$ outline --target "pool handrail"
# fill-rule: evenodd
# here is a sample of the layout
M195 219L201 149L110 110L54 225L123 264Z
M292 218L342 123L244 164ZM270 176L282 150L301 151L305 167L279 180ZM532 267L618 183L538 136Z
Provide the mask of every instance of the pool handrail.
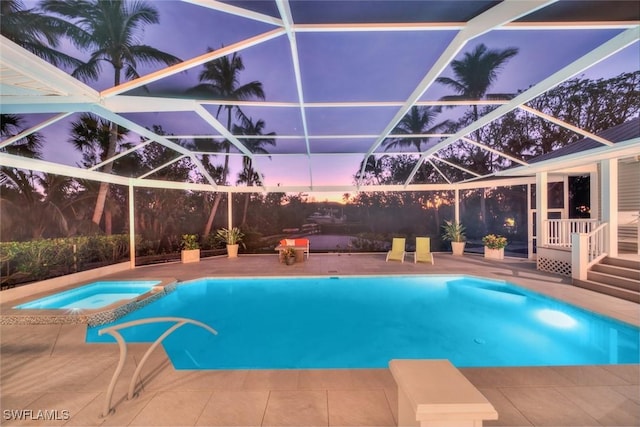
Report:
M99 336L106 334L113 336L118 344L119 348L119 361L107 390L105 403L101 417L106 418L112 410L111 405L112 396L118 379L124 366L127 354L127 347L126 342L119 330L141 325L146 324L166 322L176 322L173 326L169 327L163 334L159 336L147 350L138 364L129 384L127 399L131 400L134 396L136 381L141 371L144 364L153 350L167 337L177 329L186 324L192 324L203 328L217 336L217 331L203 323L192 319L177 317L156 317L152 318L140 319L119 324L104 328L98 331Z

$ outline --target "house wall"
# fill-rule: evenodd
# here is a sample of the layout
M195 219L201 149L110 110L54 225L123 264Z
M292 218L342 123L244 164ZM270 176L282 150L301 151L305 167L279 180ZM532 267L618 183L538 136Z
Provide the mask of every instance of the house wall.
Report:
M636 157L619 160L618 171L618 182L619 186L618 201L618 235L619 243L618 248L620 253L630 252L639 253L638 246L638 215L640 212L640 157Z

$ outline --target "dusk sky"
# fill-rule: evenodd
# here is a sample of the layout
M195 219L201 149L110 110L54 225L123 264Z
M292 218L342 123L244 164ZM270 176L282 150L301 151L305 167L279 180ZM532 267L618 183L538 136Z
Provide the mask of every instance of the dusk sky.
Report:
M300 32L296 34L305 102L374 101L404 102L456 34L453 30L443 31L425 31L322 33ZM471 40L457 57L483 42L489 49L519 48L519 54L508 62L490 92L515 93L537 83L622 31L602 30L492 31ZM272 25L182 2L169 0L151 2L160 11L160 25L147 26L141 41L186 60L204 54L208 48L219 48L274 29ZM266 131L288 136L297 135L299 139L279 139L276 147L267 148L272 153L297 153L301 155L255 159L254 163L268 185L279 183L308 185L310 176L299 108L246 107L242 109L248 116L266 121ZM255 80L262 82L267 101L298 102L298 96L289 42L285 34L239 52L245 65L240 84ZM399 106L355 108L306 108L309 135L377 134L386 128ZM344 154L313 157L312 172L314 186L350 182L364 156L348 152L366 153L376 137L352 139L311 139L311 152ZM167 132L177 135L199 134L218 135L194 113L122 114L146 127L160 123ZM636 43L588 70L583 76L591 78L606 78L640 69L640 48ZM45 159L70 164L77 162L67 135L70 121L78 119L75 115L42 132L47 138ZM188 88L197 84L200 66L149 85L150 92L179 96ZM305 2L291 1L294 22L306 22L349 9L348 13L357 13L356 2L324 2L323 11L315 15L303 7ZM451 90L435 82L420 100L436 100L443 96L452 94ZM102 81L86 83L99 90L108 88L113 78L113 70L105 64ZM242 157L233 156L230 182L234 183ZM276 10L275 4L265 1L251 4L265 11ZM462 108L445 110L442 119L461 113ZM29 123L41 122L48 115L29 117ZM401 2L396 12L400 13L403 3L417 8L420 2ZM454 77L448 67L442 75ZM140 75L156 70L139 69ZM207 106L214 115L217 106ZM317 195L320 201L329 195ZM132 140L140 139L132 133ZM393 23L394 15L387 18Z

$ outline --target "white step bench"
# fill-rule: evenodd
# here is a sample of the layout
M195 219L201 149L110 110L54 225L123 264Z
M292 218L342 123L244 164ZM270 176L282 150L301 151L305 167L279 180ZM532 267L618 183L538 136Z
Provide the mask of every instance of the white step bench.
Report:
M389 366L398 388L398 426L443 427L481 427L484 420L498 420L498 414L492 405L466 377L447 360L413 360L395 359L390 361Z

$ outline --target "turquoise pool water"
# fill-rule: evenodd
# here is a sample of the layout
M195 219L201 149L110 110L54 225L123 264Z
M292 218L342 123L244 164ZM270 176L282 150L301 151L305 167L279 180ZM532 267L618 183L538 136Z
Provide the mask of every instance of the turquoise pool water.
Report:
M378 277L222 279L204 279L179 285L175 291L120 319L116 323L158 316L188 317L205 323L219 331L217 337L192 325L183 326L165 340L164 347L176 369L307 368L347 368L386 367L391 358L446 358L458 367L610 364L639 362L639 328L601 316L506 283L459 276ZM170 324L133 327L123 332L128 342L153 342ZM110 341L110 337L97 335L98 327L87 331L88 342Z
M17 309L55 309L78 310L96 309L108 306L118 301L133 299L151 290L152 287L161 283L160 281L98 281L76 288L58 293L13 307Z

